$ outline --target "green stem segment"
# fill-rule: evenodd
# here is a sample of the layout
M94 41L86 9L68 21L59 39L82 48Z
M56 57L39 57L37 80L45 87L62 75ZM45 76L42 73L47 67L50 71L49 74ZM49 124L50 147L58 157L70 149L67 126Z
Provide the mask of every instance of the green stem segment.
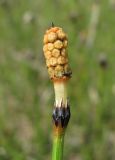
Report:
M52 156L52 160L62 160L63 158L63 153L64 139L64 134L62 134L60 135L54 136L53 143L53 149Z

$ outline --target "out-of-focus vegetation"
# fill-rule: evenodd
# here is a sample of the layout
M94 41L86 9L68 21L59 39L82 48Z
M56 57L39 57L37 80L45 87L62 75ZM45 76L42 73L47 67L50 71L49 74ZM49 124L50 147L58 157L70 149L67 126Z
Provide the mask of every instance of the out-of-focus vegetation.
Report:
M42 50L42 43L43 35L46 29L51 26L51 22L53 21L55 25L62 27L68 33L69 43L68 51L73 75L68 88L72 114L65 139L64 159L69 160L115 160L115 0L103 0L99 1L85 0L43 0L0 0L0 160L51 160L52 125L51 116L54 100L53 87L49 79L46 68Z

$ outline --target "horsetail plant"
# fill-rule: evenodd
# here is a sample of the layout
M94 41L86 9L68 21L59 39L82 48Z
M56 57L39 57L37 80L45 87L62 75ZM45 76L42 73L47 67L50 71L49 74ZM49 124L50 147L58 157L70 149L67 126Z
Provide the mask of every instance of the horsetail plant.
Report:
M69 66L67 52L67 45L68 43L67 36L62 29L63 28L51 26L51 28L47 30L44 36L44 41L43 39L44 44L43 48L44 54L46 60L46 64L48 71L50 77L53 82L54 86L55 98L54 108L52 118L53 116L53 143L52 160L62 160L63 158L63 153L64 139L65 131L67 127L70 117L70 108L67 96L67 83L72 74L71 70Z

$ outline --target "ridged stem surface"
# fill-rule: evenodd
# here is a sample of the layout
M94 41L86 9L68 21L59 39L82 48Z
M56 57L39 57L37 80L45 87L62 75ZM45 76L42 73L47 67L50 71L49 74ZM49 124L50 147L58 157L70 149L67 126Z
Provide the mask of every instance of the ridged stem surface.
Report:
M53 143L53 149L52 156L52 160L62 160L63 158L63 153L64 139L64 134L62 134L58 136L54 136Z

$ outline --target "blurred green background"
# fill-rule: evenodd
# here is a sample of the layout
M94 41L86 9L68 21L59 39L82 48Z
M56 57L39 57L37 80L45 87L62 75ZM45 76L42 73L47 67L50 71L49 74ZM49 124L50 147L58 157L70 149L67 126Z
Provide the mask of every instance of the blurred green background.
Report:
M42 49L43 46L42 41L45 30L50 27L52 22L57 26L61 26L68 35L69 41L68 51L69 55L70 63L73 73L72 77L69 83L68 91L71 107L71 114L72 114L65 138L64 159L67 160L115 160L115 0L102 0L98 1L88 0L19 0L0 0L0 160L51 160L52 134L52 122L51 117L54 100L53 86L48 76Z

